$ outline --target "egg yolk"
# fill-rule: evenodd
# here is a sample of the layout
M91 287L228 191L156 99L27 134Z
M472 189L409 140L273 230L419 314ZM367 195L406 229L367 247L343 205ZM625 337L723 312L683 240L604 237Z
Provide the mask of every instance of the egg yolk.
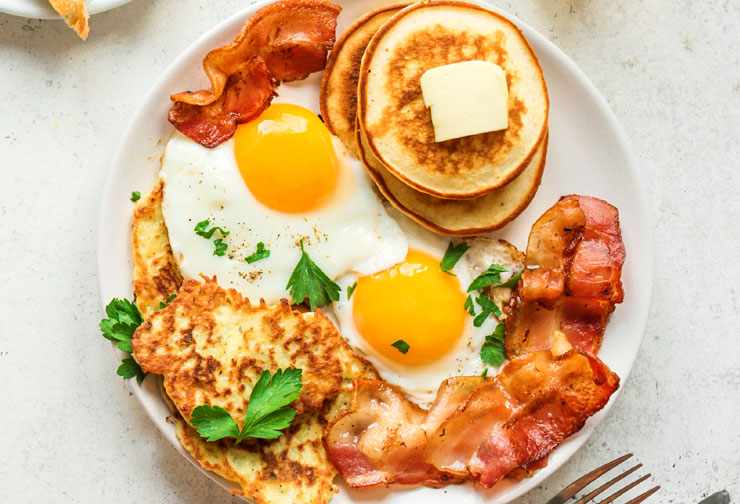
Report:
M373 275L359 278L353 297L353 314L356 327L363 338L377 351L389 359L400 363L416 365L432 362L451 350L463 333L466 315L464 308L465 296L461 290L457 278L441 271L439 260L422 252L411 249L405 262ZM390 345L400 339L409 344L409 350L405 355Z
M234 148L237 165L248 188L258 201L277 211L292 213L306 212L318 208L329 199L336 185L338 174L338 164L329 131L319 118L309 110L296 105L279 103L271 105L256 119L239 126L234 136Z

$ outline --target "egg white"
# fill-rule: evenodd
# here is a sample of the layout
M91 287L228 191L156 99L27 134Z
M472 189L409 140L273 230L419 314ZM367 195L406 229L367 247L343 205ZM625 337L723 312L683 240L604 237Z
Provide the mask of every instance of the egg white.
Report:
M335 151L340 165L337 184L330 201L313 211L301 214L293 214L276 211L262 204L251 194L243 180L235 159L233 139L211 149L205 148L178 132L168 141L159 175L165 184L162 208L173 252L184 278L197 278L201 275L216 276L220 285L236 289L251 300L264 299L268 304L290 297L286 285L301 255L300 240L313 261L332 279L350 272L371 274L389 267L403 260L407 254L408 242L395 221L388 216L361 164L349 157L341 142L333 138ZM222 239L228 244L225 256L215 256L213 239L222 237L217 233L209 240L194 233L196 223L209 219L210 226L220 226L230 234ZM263 242L271 255L249 265L244 259L256 251L258 242Z
M494 375L498 372L498 368L484 364L480 357L480 350L485 341L485 337L493 332L499 320L493 316L487 318L480 328L473 325L474 316L466 317L464 331L454 347L446 354L433 362L422 365L406 365L389 359L375 350L360 334L353 320L353 298L348 299L345 294L333 306L342 336L354 350L365 357L373 364L383 379L400 387L415 402L425 408L430 407L443 380L455 376L469 376L480 375L487 369L487 374ZM399 225L408 240L409 247L419 250L437 258L441 261L449 243L449 238L432 233L394 209L389 208L388 213ZM481 271L479 267L471 264L470 258L464 255L451 271L458 279L461 292L465 293L468 286ZM349 273L338 280L343 292L356 281L359 275ZM480 307L476 305L476 310L480 312Z

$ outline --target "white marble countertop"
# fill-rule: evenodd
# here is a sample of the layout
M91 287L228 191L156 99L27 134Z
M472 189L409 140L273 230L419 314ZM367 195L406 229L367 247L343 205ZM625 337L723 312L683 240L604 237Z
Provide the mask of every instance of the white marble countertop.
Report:
M99 502L222 503L237 502L183 459L158 432L130 392L130 385L115 375L114 355L97 330L101 310L96 281L96 229L102 189L113 151L132 112L154 80L181 51L203 32L246 5L247 1L194 2L137 0L91 19L91 38L84 44L60 21L39 21L0 14L0 382L0 399L3 434L0 438L0 492L4 503L88 503ZM581 451L542 486L518 501L524 504L540 504L580 474L627 451L633 451L663 490L649 502L693 504L709 493L726 488L737 502L740 497L740 259L740 2L736 0L649 0L640 2L596 0L498 0L497 4L535 27L563 49L594 82L619 117L636 154L649 200L655 234L656 262L654 298L647 333L635 367L611 413Z

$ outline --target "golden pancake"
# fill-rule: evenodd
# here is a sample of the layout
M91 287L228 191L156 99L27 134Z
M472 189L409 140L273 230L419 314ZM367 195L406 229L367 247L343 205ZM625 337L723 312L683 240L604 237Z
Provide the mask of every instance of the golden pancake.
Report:
M507 184L529 165L546 134L549 105L546 86L538 60L518 28L506 18L476 5L461 2L440 0L419 2L400 11L384 24L371 39L362 61L358 89L358 120L367 141L368 150L394 175L417 190L440 198L465 199L481 196ZM484 60L501 66L506 72L509 92L508 105L508 129L435 143L431 115L424 102L420 84L421 74L432 68L468 60Z
M441 199L419 191L399 180L381 163L370 152L361 131L358 128L358 147L361 160L382 194L397 208L408 216L429 229L438 233L459 236L470 236L485 233L501 228L518 216L528 205L536 193L544 171L547 148L547 137L541 143L529 164L521 174L503 187L478 198L462 200Z
M363 15L350 25L336 42L328 59L321 84L320 99L320 108L323 119L328 129L341 140L350 152L356 152L355 133L355 123L357 104L357 87L361 61L366 48L372 37L381 26L397 12L411 3L404 2L382 6Z

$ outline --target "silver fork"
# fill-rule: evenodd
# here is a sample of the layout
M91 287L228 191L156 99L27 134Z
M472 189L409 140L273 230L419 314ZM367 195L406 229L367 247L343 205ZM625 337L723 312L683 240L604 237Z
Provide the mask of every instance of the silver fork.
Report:
M569 485L558 494L545 504L563 504L574 496L578 492L592 482L604 474L633 456L634 455L630 453L614 460L592 471L578 479ZM620 481L640 468L643 464L637 464L594 490L577 501L572 504L586 504L616 483ZM625 493L649 478L652 474L647 474L629 484L603 500L598 504L607 504L612 502ZM642 502L659 490L661 486L656 486L624 504L637 504Z

